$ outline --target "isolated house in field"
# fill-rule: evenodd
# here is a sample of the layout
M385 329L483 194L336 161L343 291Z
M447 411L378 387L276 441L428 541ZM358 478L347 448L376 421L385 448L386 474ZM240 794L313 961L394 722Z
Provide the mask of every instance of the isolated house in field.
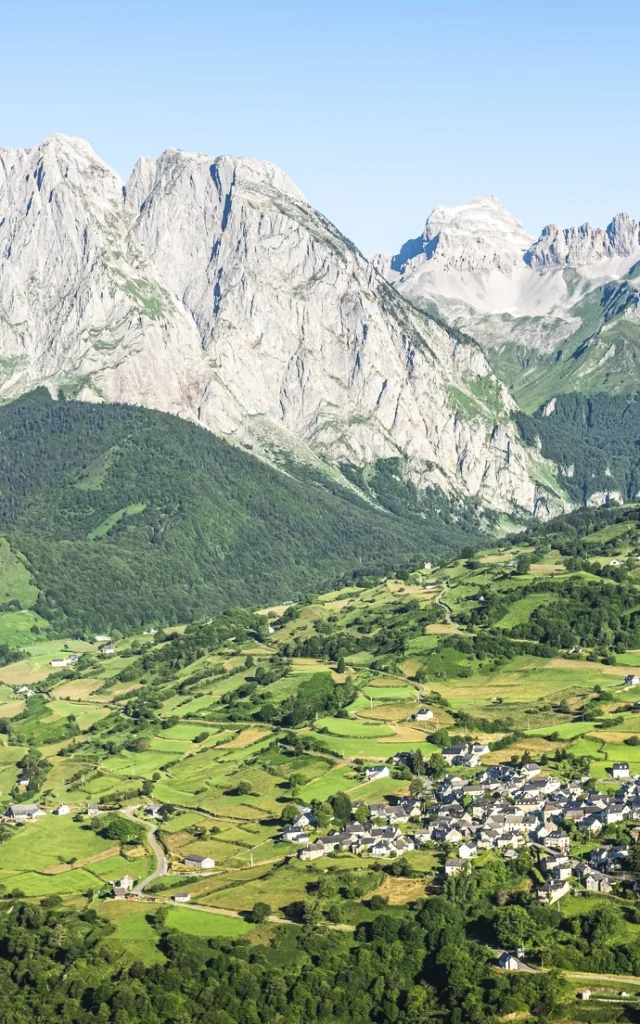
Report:
M87 814L89 817L93 817L100 813L100 808L99 804L95 803L90 803L87 808Z
M629 778L630 772L629 764L626 762L614 762L612 769L612 777L615 779Z
M368 781L377 781L390 776L390 772L388 766L384 765L382 766L377 766L366 769L365 774Z
M54 811L53 813L58 816L62 816L70 814L70 809L68 805L61 803Z
M195 854L190 854L185 857L184 862L185 866L200 869L206 869L215 867L215 862L213 858Z
M111 655L115 654L115 647L110 643L105 645L100 648L100 655Z
M108 643L111 641L111 637L108 635L95 635L94 640L97 643Z
M178 893L173 896L173 902L182 904L189 903L191 898L190 893Z
M430 709L424 708L420 708L417 712L415 716L415 720L419 722L430 721L433 717L433 713Z
M640 684L640 677L635 674L627 674L624 679L624 684L629 687L634 686Z
M36 805L25 804L19 805L10 805L7 811L7 816L17 822L26 822L36 820L39 816L44 816L46 812Z

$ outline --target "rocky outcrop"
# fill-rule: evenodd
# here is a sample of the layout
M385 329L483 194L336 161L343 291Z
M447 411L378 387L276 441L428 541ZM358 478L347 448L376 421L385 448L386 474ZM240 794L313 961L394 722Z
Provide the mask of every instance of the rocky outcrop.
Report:
M337 229L312 207L283 171L263 161L166 151L158 160L140 159L126 184L81 141L55 136L33 150L0 151L0 395L7 399L40 384L87 399L131 402L177 413L271 458L279 448L333 467L343 460L359 464L403 454L411 476L420 485L435 484L497 509L540 510L539 463L519 442L507 416L513 401L495 379L481 349L442 327L407 303ZM442 213L434 221L424 245L456 246L456 227ZM490 260L480 239L474 259Z
M528 251L524 258L526 263L533 268L566 266L577 267L589 266L611 257L625 257L635 254L640 259L640 225L627 214L622 213L616 215L606 229L594 228L588 224L563 230L554 224L544 227L540 237Z

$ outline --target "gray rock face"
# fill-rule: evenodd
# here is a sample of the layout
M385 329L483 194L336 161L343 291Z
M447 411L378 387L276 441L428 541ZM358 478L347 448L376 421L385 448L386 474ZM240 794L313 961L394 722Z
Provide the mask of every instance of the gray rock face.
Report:
M626 213L616 215L606 229L592 228L589 224L563 230L555 225L549 225L544 228L540 237L525 255L525 260L532 268L567 266L576 268L591 265L610 257L624 257L637 253L640 257L640 225Z
M54 394L61 386L82 399L124 401L177 413L269 457L279 448L316 461L364 463L402 453L413 481L470 496L482 506L542 512L560 507L561 498L543 495L535 479L549 479L548 467L520 445L507 416L513 402L494 377L480 349L439 326L404 300L338 230L316 211L281 170L261 161L166 151L157 161L141 158L126 184L80 140L55 136L33 150L0 150L0 396L6 399L44 383ZM449 233L442 224L437 233L443 244Z

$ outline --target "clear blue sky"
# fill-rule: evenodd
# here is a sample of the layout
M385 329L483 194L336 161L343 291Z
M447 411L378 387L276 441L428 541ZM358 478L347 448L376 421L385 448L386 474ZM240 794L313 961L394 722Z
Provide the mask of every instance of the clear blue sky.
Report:
M620 209L640 217L640 140L636 112L640 81L637 47L640 11L627 0L608 7L590 0L450 2L329 2L151 0L57 0L5 1L2 5L2 60L0 84L0 146L29 147L54 131L83 136L124 176L140 154L154 155L171 146L218 155L225 152L265 158L283 166L310 199L367 253L396 250L402 241L420 232L427 214L435 204L455 205L483 193L493 193L535 233L546 222L604 224Z

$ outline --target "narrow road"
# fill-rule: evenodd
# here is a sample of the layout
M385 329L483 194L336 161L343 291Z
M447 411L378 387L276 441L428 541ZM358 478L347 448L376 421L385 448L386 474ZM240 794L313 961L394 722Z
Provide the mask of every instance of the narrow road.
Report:
M126 817L137 822L146 828L149 845L156 859L156 868L150 875L135 886L133 890L137 895L141 895L146 887L157 879L168 874L168 863L164 851L156 839L157 825L154 823L143 822L133 816L138 806L123 808L122 812Z
M443 589L438 594L435 599L435 603L439 604L444 610L447 625L452 625L452 614L451 609L444 600L444 596L447 590L448 586L447 582L443 582Z

